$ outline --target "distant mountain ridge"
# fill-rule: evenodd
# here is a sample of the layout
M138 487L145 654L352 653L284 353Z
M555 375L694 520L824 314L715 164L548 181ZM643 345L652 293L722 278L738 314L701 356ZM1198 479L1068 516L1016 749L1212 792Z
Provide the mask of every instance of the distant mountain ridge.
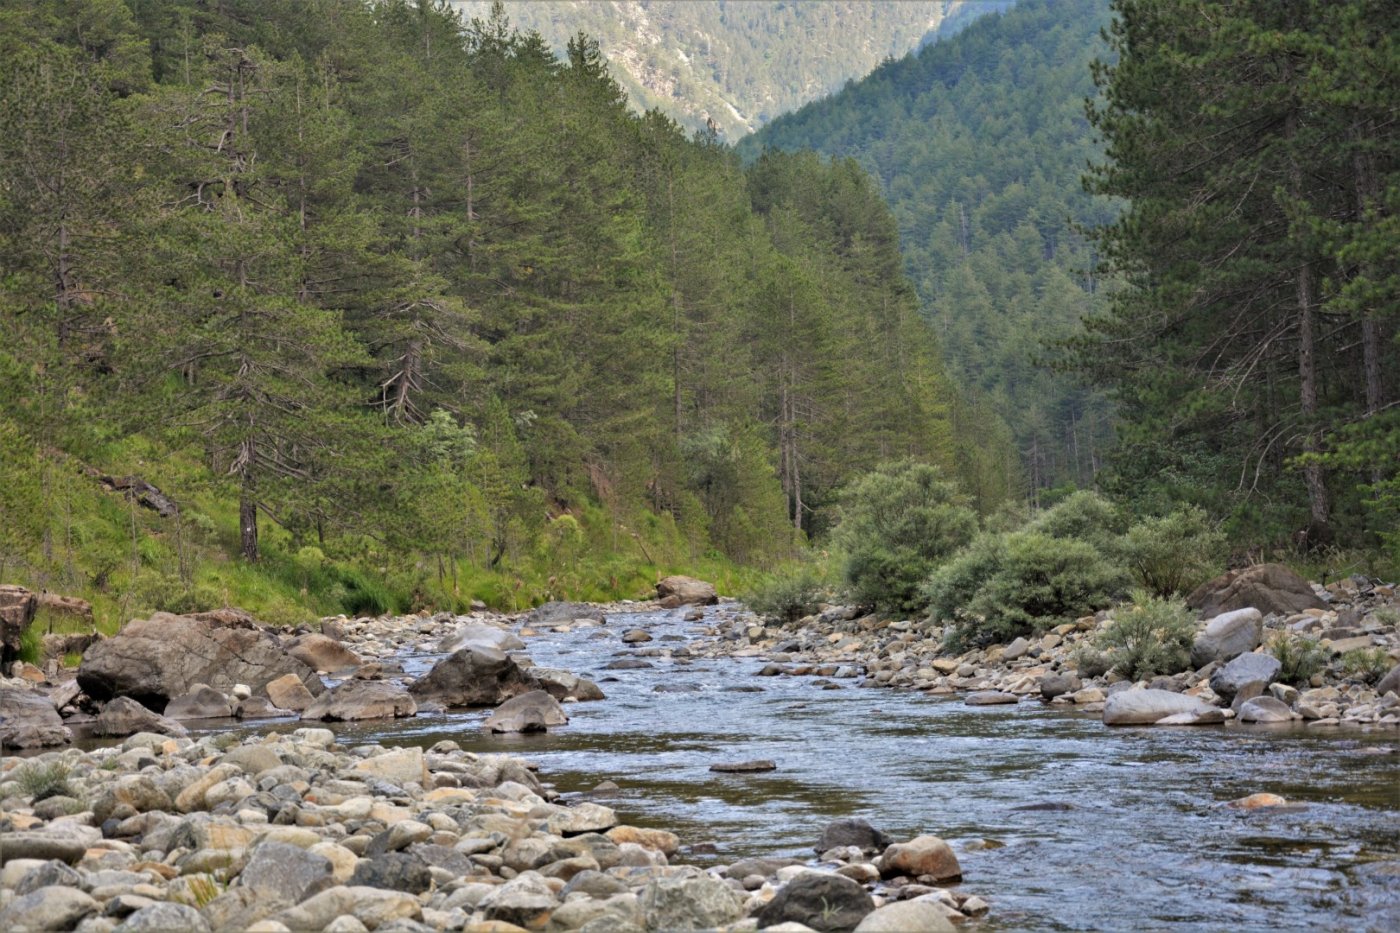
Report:
M864 76L886 58L898 58L936 38L944 24L964 25L985 11L1004 8L1011 0L846 0L750 2L727 0L504 0L510 22L524 31L535 30L559 51L580 30L597 39L615 77L639 109L659 108L688 129L704 128L711 119L724 139L733 142L778 116L840 88L846 81ZM489 15L491 0L450 0L469 19Z

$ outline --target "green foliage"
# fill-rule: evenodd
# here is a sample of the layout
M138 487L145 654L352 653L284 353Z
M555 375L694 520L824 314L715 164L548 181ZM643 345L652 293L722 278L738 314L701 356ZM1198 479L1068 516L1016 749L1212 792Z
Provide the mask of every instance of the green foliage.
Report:
M1139 680L1158 675L1171 675L1190 669L1190 654L1197 628L1194 614L1184 603L1161 597L1143 589L1132 593L1132 606L1115 609L1115 617L1097 637L1096 644L1106 649L1113 669L1132 680Z
M1028 530L1039 532L1052 538L1087 542L1105 551L1111 550L1124 530L1125 523L1122 511L1107 499L1095 492L1084 490L1074 492L1054 505L1035 514L1027 525Z
M1341 669L1346 676L1367 684L1375 684L1396 664L1384 648L1360 649L1346 651L1340 658Z
M1099 677L1109 672L1114 666L1114 662L1110 655L1098 649L1087 643L1081 643L1071 654L1071 659L1079 675L1085 678Z
M1124 562L1139 584L1155 595L1165 597L1184 594L1220 570L1224 535L1211 524L1206 514L1201 509L1189 506L1160 517L1148 517L1134 524L1121 539L1118 548Z
M35 761L20 766L14 773L14 778L19 784L24 795L33 797L35 802L58 796L75 796L76 791L69 781L72 771L71 765L63 761Z
M1282 665L1277 679L1281 682L1297 686L1306 685L1313 676L1321 672L1328 664L1329 654L1316 638L1279 633L1269 641L1268 650Z
M37 666L42 665L43 659L43 652L42 637L45 631L36 623L30 625L21 635L19 648L17 654L18 659Z
M804 566L792 572L775 574L753 589L745 593L742 598L746 605L761 616L772 618L785 623L791 623L817 612L829 597L828 586L812 568Z
M885 465L854 482L843 499L841 519L833 535L833 544L844 553L843 579L856 602L890 613L906 613L921 609L920 585L937 566L970 540L976 529L976 517L954 486L933 465L904 461Z

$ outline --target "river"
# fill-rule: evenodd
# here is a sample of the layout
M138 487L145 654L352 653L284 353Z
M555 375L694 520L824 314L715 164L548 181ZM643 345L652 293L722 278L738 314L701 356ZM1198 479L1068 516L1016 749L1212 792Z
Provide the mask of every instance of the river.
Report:
M607 778L621 786L617 795L601 799L630 823L672 829L693 849L677 858L704 865L755 854L813 858L812 843L834 817L862 816L896 840L929 833L949 840L961 861L965 887L993 905L980 930L1400 930L1400 737L1394 732L1248 728L1105 728L1095 715L1064 712L1034 702L983 708L908 691L860 688L854 679L817 684L813 678L756 676L761 659L659 657L700 637L706 622L685 622L680 610L610 615L607 626L533 638L528 653L538 664L581 672L601 682L606 701L568 705L571 723L545 735L493 736L479 731L485 712L341 725L342 742L431 743L447 737L476 752L507 751L539 762L542 778L567 795L583 793ZM772 758L777 771L729 776L708 771L712 762ZM1258 791L1282 795L1297 806L1244 812L1224 804ZM635 626L649 630L656 640L640 646L623 646L616 636ZM616 657L640 657L652 668L606 670ZM425 671L433 656L406 657L406 670Z

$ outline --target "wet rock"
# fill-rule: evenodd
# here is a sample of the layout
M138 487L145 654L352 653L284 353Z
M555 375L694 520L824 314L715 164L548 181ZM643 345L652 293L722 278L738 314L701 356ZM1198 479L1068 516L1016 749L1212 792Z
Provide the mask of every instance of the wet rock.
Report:
M1213 708L1200 712L1182 712L1170 715L1156 721L1155 726L1194 726L1223 724L1226 720L1225 710L1217 708Z
M542 628L583 619L601 623L606 621L605 611L598 607L582 603L556 601L547 603L531 611L526 618L524 624L531 627Z
M529 671L538 681L543 689L555 698L561 701L571 698L578 701L595 701L605 699L605 694L593 681L567 671L534 667Z
M545 732L551 726L567 725L568 718L560 704L548 693L542 690L533 690L510 699L497 708L483 724L483 728L495 733Z
M838 819L827 824L814 848L817 853L822 853L838 847L854 846L865 852L876 852L885 849L889 844L888 838L863 818L854 817Z
M84 655L77 678L85 693L101 701L116 696L137 698L162 708L169 699L189 692L198 683L228 693L239 683L250 685L256 693L264 693L267 683L287 674L295 674L314 695L325 690L315 671L286 653L273 635L242 619L233 619L227 624L209 619L158 613L147 620L132 620L119 633L92 646Z
M640 905L646 928L650 930L691 931L724 926L743 917L743 900L728 885L708 875L698 874L657 878L647 883L641 894Z
M333 870L329 860L299 847L276 841L262 841L252 848L248 862L239 875L238 883L261 894L266 893L295 904L334 885Z
M48 698L33 690L14 687L0 687L0 748L30 748L62 745L71 741L72 735Z
M168 718L179 721L219 718L226 718L233 714L232 704L227 696L203 684L195 686L190 692L171 699L165 709L164 715Z
M188 732L185 727L173 720L153 712L134 699L123 696L109 701L91 725L91 731L98 736L122 737L144 732L175 736L186 736Z
M1263 616L1257 608L1243 608L1212 617L1194 641L1191 653L1191 662L1194 667L1201 668L1212 662L1226 662L1242 654L1253 651L1261 642L1263 627Z
M1233 570L1201 585L1187 597L1187 604L1207 617L1252 607L1260 613L1286 615L1302 612L1308 609L1323 609L1327 606L1313 591L1310 584L1283 565L1269 563Z
M14 898L0 913L0 929L16 933L28 931L58 931L74 929L82 919L99 911L101 905L88 894L74 888L56 885L42 888ZM10 839L5 838L6 848Z
M914 878L927 876L938 882L959 880L962 874L958 860L947 843L937 837L924 835L905 843L899 843L889 846L881 857L879 865L883 877L888 878L902 875Z
M842 875L805 871L784 884L772 899L756 915L761 929L785 922L798 922L815 931L851 931L875 906L870 894L858 883Z
M289 718L296 716L297 712L291 709L278 707L273 701L265 697L258 696L245 699L239 701L235 709L235 716L240 719ZM311 701L310 693L306 693L308 706ZM298 682L298 687L304 689Z
M431 700L449 707L476 706L495 706L512 697L539 688L538 681L512 658L499 649L479 646L469 646L436 663L429 673L412 684L409 691L417 701Z
M294 674L288 674L270 681L265 688L269 699L277 708L299 712L304 711L315 701L315 697L307 687L300 677Z
M334 639L320 633L309 633L295 637L286 644L286 652L315 671L339 672L356 669L363 662L358 655Z
M657 597L663 608L676 608L682 605L710 605L718 602L717 592L712 584L694 578L683 576L671 576L663 579L656 584Z
M709 768L710 771L724 773L749 773L766 772L776 770L776 764L770 760L751 760L739 762L719 763L712 764Z
M854 933L951 933L957 929L948 918L944 909L929 900L918 899L895 902L878 908L864 918L855 928Z
M1269 723L1281 723L1290 722L1293 717L1290 708L1285 704L1270 696L1261 696L1249 700L1240 707L1237 717L1240 722Z
M627 631L621 638L622 642L628 644L633 644L649 642L653 640L651 635L644 629L637 628Z
M1283 797L1270 793L1258 793L1231 801L1226 805L1235 809L1251 810L1284 806L1288 803Z
M453 632L442 639L438 647L439 652L449 654L467 647L484 647L506 652L525 649L525 642L510 631L480 622L468 622L460 626Z
M1210 678L1209 683L1211 689L1227 703L1233 700L1237 692L1246 684L1259 683L1266 687L1278 674L1281 669L1281 662L1273 655L1250 651L1236 657L1216 670Z
M994 690L986 690L969 693L964 699L965 705L975 706L986 705L1002 705L1015 704L1020 700L1016 695Z
M347 681L322 695L303 711L302 718L308 720L342 721L410 717L416 715L417 705L413 697L398 683L383 681Z
M1169 716L1182 713L1202 714L1216 708L1196 697L1160 690L1128 689L1110 695L1105 701L1102 716L1104 725L1122 725L1151 724Z

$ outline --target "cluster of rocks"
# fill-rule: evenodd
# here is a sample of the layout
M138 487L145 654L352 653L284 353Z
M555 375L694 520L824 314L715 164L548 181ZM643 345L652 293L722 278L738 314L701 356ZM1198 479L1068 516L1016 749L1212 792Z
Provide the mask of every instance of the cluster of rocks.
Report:
M469 754L449 740L427 748L341 747L327 728L300 728L290 733L237 739L227 733L194 739L142 732L114 746L85 753L72 748L0 765L0 930L144 931L413 931L473 929L495 933L581 930L590 933L701 929L811 931L952 930L951 920L987 910L982 899L937 886L960 879L962 869L946 843L930 835L895 844L861 820L842 820L826 829L815 868L789 859L748 859L707 870L670 864L681 843L671 832L621 824L614 810L587 799L565 804L516 757Z
M1310 726L1400 727L1400 603L1395 588L1357 576L1324 586L1310 585L1276 564L1232 572L1200 588L1187 601L1203 615L1191 654L1192 671L1135 683L1115 673L1081 669L1103 629L1113 624L1113 610L1061 624L1038 636L952 654L945 653L945 627L929 620L894 620L839 606L788 624L773 625L739 609L721 615L707 631L707 640L691 648L701 653L767 659L760 676L810 676L831 690L848 681L866 686L915 689L936 695L964 694L968 705L1012 704L1032 700L1103 716L1105 724L1203 725L1234 720L1257 723L1305 722ZM1276 681L1282 666L1269 650L1266 637L1311 636L1334 662L1300 687ZM1336 659L1358 649L1387 653L1391 669L1373 685L1348 674Z

